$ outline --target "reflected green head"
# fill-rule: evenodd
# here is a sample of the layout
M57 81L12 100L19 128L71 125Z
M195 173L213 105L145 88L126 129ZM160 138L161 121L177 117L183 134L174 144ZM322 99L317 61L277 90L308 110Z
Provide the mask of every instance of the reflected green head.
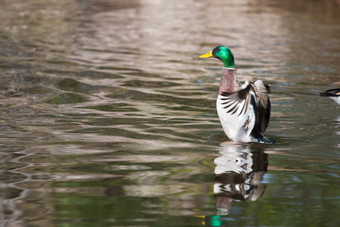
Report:
M224 63L224 67L229 68L235 68L235 64L233 55L229 48L225 46L217 46L219 47L215 47L213 50L206 54L200 56L200 58L205 58L214 57L219 59Z

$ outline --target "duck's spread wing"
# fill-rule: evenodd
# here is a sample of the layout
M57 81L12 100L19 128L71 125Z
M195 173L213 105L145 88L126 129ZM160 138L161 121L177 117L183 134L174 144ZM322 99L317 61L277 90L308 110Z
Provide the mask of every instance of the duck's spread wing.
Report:
M268 94L270 89L269 90L269 85L265 84L262 80L258 80L253 83L253 87L257 100L257 108L256 125L260 132L263 133L266 129L269 123L271 109L271 105Z
M238 121L242 128L246 131L248 136L249 136L253 129L255 124L256 118L256 103L255 94L252 85L248 84L245 88L234 92L226 92L222 93L221 101L221 105L224 110L225 108L225 113L231 117L229 118L233 118Z

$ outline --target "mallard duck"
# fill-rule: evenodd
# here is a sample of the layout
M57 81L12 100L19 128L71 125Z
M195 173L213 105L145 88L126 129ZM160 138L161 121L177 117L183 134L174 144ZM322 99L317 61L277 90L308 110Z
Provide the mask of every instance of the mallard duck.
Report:
M217 111L221 124L226 135L234 142L248 142L271 143L275 143L275 140L266 138L262 135L265 131L269 123L271 107L271 104L268 96L269 90L269 85L265 84L261 79L254 82L247 81L242 85L237 81L236 72L236 68L233 54L229 48L225 46L218 46L208 53L200 56L200 58L208 58L213 57L222 61L224 65L221 78L219 92L217 99Z
M320 93L320 96L323 96L328 97L332 99L338 104L340 105L340 88L334 88L336 89L331 89L324 91L326 92Z

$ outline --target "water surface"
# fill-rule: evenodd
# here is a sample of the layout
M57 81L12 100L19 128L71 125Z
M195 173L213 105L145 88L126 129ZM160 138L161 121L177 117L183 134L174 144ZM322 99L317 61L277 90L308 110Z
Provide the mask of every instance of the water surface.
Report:
M2 226L330 226L338 226L339 188L340 110L332 100L319 97L319 92L339 86L340 58L340 25L339 4L334 1L222 1L184 0L172 1L142 0L100 0L46 1L48 0L0 1L0 114L1 196L0 217ZM278 141L275 145L228 143L217 117L215 106L222 64L217 60L197 58L220 44L229 46L235 55L240 80L262 79L271 85L272 119L265 135Z

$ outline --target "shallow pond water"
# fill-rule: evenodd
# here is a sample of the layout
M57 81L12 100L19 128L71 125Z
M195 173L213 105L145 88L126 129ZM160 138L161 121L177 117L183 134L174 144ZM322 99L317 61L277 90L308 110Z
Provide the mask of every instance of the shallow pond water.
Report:
M340 4L334 1L208 0L184 0L170 1L148 0L62 0L58 1L42 0L0 1L0 118L1 194L0 221L5 226L339 226L339 194L340 109L332 100L318 96L321 91L339 86L340 78ZM229 46L234 53L240 80L262 79L271 85L272 119L265 135L278 141L274 145L230 143L224 134L216 113L215 105L222 65L218 60L197 58L220 44Z

